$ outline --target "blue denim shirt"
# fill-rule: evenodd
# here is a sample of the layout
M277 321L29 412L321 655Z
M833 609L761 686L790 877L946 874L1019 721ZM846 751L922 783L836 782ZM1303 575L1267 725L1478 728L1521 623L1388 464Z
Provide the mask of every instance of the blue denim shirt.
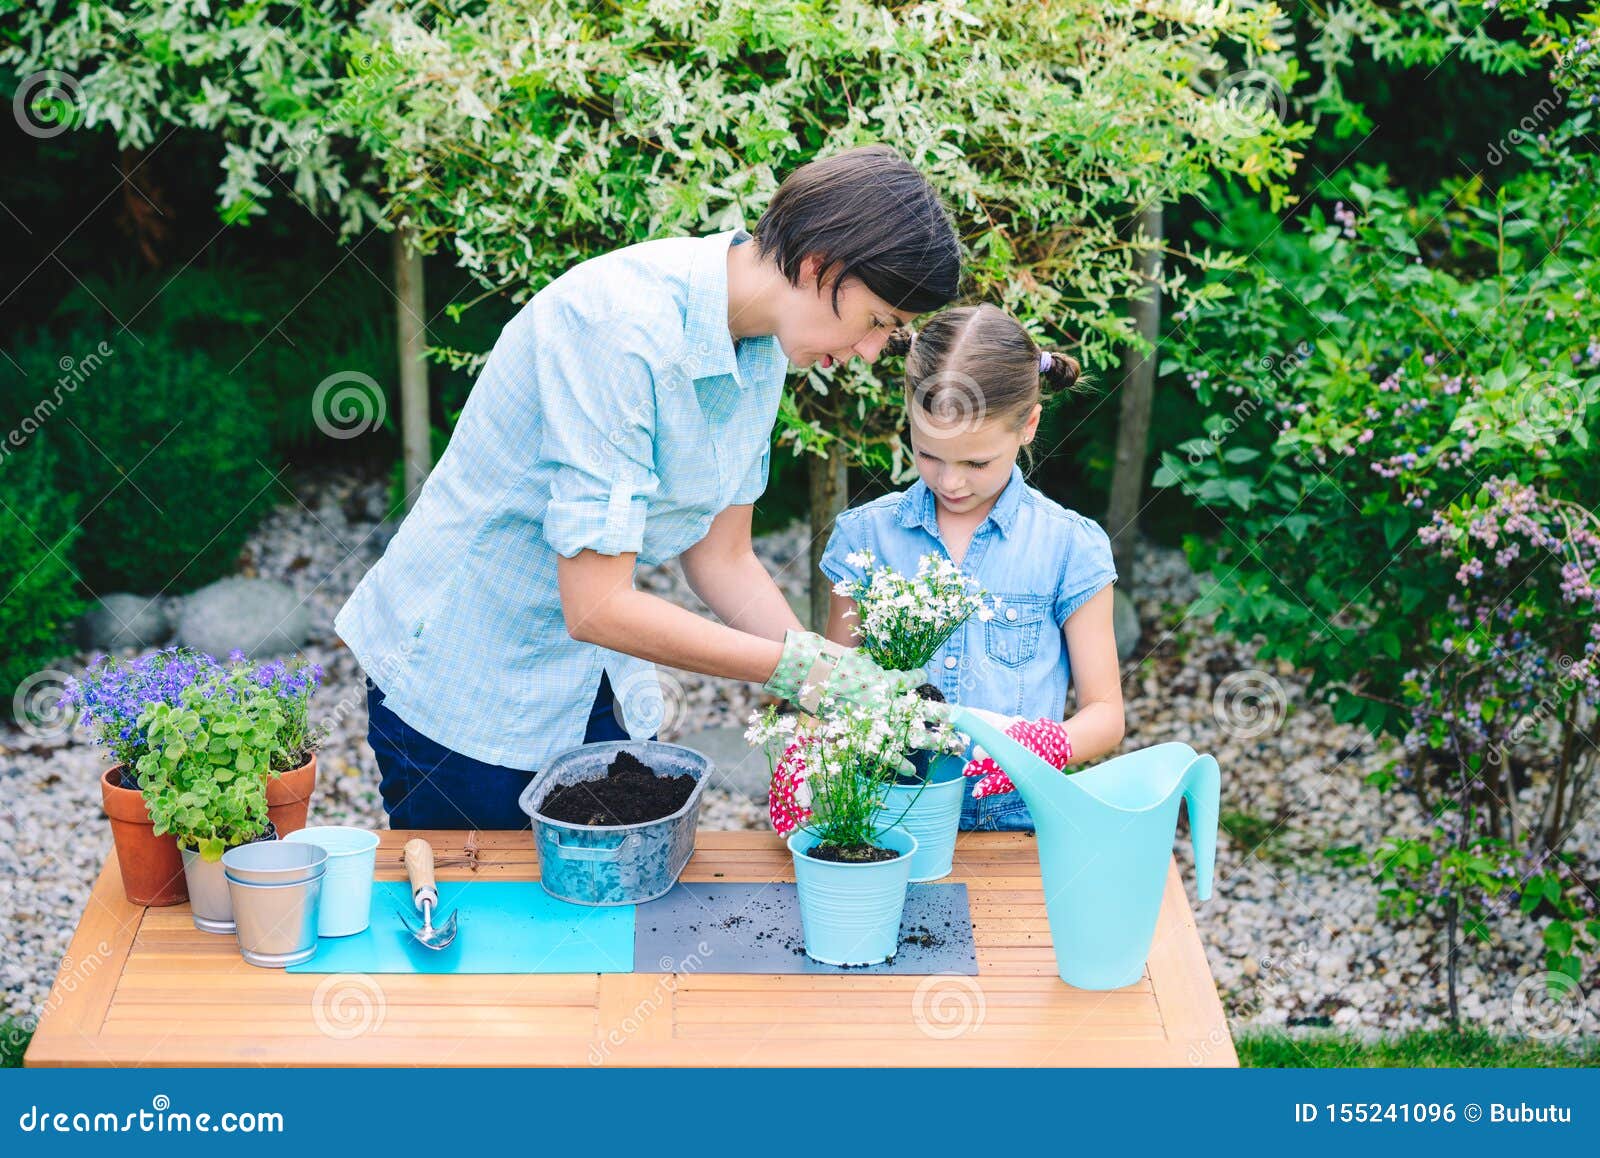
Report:
M582 741L603 670L608 673L626 729L635 737L652 735L661 725L662 698L653 664L576 640L567 633L557 582L557 559L588 549L607 555L632 553L649 565L674 558L702 539L716 515L729 506L753 503L761 494L788 360L773 336L732 341L728 323L727 252L750 235L731 229L711 237L656 239L597 257L572 268L536 294L500 333L441 458L394 538L335 619L335 628L398 716L425 736L474 759L519 770L537 770L551 756Z
M1026 482L1017 466L986 520L976 530L960 564L963 572L1001 602L997 615L986 623L973 617L935 654L927 673L949 701L1025 718L1063 719L1071 671L1062 629L1068 618L1092 596L1116 578L1109 537L1097 523L1052 501ZM843 512L838 518L820 567L832 582L859 579L862 570L845 560L853 552L870 549L878 563L907 574L914 573L923 554L950 556L938 529L936 497L920 480L908 489ZM1019 794L965 800L962 827L1032 828Z

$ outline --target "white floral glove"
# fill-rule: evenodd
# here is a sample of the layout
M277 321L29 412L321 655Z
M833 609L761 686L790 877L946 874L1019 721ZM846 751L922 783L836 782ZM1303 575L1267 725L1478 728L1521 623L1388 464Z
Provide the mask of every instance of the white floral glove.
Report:
M920 670L904 672L881 669L863 650L843 647L813 632L791 630L786 633L782 656L772 676L763 687L767 692L795 702L805 711L815 714L824 696L866 707L870 707L915 688L925 681L925 673Z

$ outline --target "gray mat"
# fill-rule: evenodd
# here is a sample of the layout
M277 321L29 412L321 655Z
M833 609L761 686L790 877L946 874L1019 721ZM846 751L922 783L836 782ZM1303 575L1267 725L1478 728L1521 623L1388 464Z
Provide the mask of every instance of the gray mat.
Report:
M796 888L793 883L680 883L664 896L636 908L634 972L775 973L869 973L921 975L978 973L966 884L910 884L901 926L900 947L895 956L881 965L848 968L817 963L805 955Z

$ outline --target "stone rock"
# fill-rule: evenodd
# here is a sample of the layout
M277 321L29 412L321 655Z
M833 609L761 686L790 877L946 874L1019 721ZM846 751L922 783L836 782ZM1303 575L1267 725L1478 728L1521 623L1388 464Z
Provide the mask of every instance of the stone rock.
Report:
M240 649L252 660L297 651L305 642L310 626L310 610L287 584L269 579L231 577L216 581L181 600L177 613L177 638L181 644L223 659L231 650Z
M160 599L124 593L105 595L93 603L78 620L77 633L80 645L89 650L110 650L130 647L141 648L155 648L165 642L171 634L172 626Z
M1137 610L1132 598L1119 587L1115 587L1113 597L1113 625L1119 662L1127 662L1133 655L1141 634L1141 627Z
M725 726L698 730L685 734L673 742L705 754L713 763L711 786L723 789L751 800L763 801L768 796L770 772L766 753L747 744L742 728Z

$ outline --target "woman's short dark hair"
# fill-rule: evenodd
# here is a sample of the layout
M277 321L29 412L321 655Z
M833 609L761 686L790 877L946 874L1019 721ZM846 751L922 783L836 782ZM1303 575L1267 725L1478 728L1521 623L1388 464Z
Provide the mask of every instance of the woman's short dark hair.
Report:
M755 238L761 256L774 258L791 285L799 285L801 264L807 255L816 254L822 259L821 284L833 277L832 306L837 314L841 282L853 275L893 308L921 314L941 307L957 298L961 274L960 246L953 224L939 197L920 172L891 147L872 144L802 165L785 179L757 224Z

